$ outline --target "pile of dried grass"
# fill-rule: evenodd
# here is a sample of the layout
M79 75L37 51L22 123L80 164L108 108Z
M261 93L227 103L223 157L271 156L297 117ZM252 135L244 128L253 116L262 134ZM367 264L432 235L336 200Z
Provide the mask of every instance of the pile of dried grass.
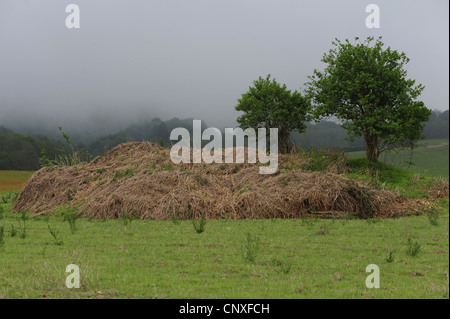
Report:
M272 175L259 175L259 164L249 164L246 159L245 164L172 164L168 150L149 142L139 143L132 142L120 145L101 157L96 158L92 162L70 167L46 167L35 173L21 192L14 207L15 212L27 210L34 214L50 214L56 206L68 204L78 207L85 216L97 218L110 217L116 218L132 213L139 218L168 219L173 218L188 219L201 217L241 219L254 218L300 218L306 215L316 214L326 217L334 216L339 217L352 213L362 218L398 216L408 214L420 214L428 203L424 201L412 201L401 197L398 193L372 187L368 182L347 178L337 174L345 171L345 161L336 153L336 160L329 164L326 172L317 172L305 171L297 168L311 164L306 156L296 155L282 155L279 159L279 171Z

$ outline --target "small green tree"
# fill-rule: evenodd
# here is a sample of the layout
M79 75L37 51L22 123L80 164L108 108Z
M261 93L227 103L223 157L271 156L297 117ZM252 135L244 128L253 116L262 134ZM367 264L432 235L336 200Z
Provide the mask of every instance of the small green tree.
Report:
M409 61L406 55L390 48L383 49L384 44L379 37L372 46L374 38L369 36L363 43L356 37L353 45L348 39L342 42L337 39L331 43L335 46L321 60L328 65L323 72L315 70L308 83L308 93L314 105L314 113L316 120L328 116L335 116L342 121L342 125L347 131L350 141L362 136L365 141L368 161L376 162L382 152L401 147L414 147L416 140L423 138L421 134L431 112L422 102L416 100L425 87L420 84L415 86L415 80L407 79L407 72L404 67Z
M307 121L309 109L309 101L297 91L292 92L284 85L279 84L275 79L270 79L270 74L265 78L259 77L259 79L253 82L254 86L249 88L248 92L242 95L234 109L245 113L236 119L242 129L251 128L266 128L268 133L270 128L278 128L279 146L280 153L288 153L292 148L290 137L291 132L295 130L301 133L306 129L305 121Z

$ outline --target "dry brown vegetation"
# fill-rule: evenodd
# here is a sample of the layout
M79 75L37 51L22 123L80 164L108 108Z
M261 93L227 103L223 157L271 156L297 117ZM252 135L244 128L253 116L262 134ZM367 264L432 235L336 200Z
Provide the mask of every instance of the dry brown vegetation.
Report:
M84 216L98 218L110 217L115 218L132 214L138 218L169 219L173 218L188 219L201 217L238 219L259 218L298 218L314 215L321 217L343 217L350 213L361 218L378 217L382 218L421 213L431 204L425 199L406 199L397 192L376 187L369 182L343 176L347 169L343 154L327 152L333 159L324 171L316 172L304 169L312 165L310 156L296 154L279 156L279 172L272 175L259 175L259 164L173 164L170 159L169 150L148 142L139 143L133 142L120 145L101 157L96 158L91 162L69 167L45 167L34 174L20 194L14 206L15 211L29 211L35 215L48 214L61 205L76 206ZM442 187L437 187L433 194L442 195ZM448 195L448 182L444 187Z

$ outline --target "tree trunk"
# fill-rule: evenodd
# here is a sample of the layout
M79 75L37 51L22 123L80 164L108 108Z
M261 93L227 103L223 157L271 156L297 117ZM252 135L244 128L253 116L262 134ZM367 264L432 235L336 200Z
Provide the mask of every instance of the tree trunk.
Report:
M379 155L378 144L378 137L375 135L366 135L365 138L367 159L371 162L377 162L378 160Z
M280 133L279 138L279 153L284 154L289 153L291 149L290 136L290 134L288 133Z

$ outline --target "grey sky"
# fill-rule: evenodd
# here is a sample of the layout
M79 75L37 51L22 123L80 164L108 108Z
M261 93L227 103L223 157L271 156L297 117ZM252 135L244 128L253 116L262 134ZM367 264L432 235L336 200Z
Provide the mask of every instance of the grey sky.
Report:
M444 110L449 106L449 2L445 0L435 1L385 1L373 0L367 1L221 0L161 0L157 1L119 0L0 0L0 124L20 118L32 121L51 119L69 121L96 113L105 114L109 112L134 119L157 116L164 119L192 117L206 120L208 125L220 127L233 125L237 115L234 109L237 100L259 75L264 76L269 73L292 89L301 89L314 68L322 68L321 56L331 48L331 42L336 36L340 39L382 35L386 45L405 53L412 59L408 66L409 76L426 86L421 98L429 108ZM81 14L81 29L67 29L65 6L71 3L79 4ZM381 29L367 29L365 7L371 3L379 4L381 14Z

